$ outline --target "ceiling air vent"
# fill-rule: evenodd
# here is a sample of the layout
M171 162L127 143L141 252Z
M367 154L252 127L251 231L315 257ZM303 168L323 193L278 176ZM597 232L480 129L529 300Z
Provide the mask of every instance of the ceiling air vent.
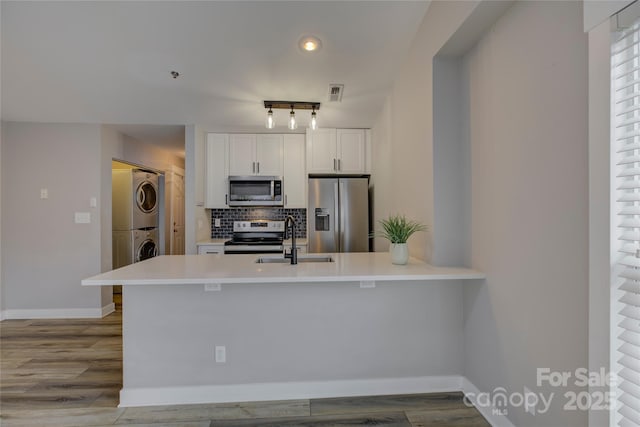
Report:
M344 85L342 84L331 84L329 87L329 102L341 102L344 89Z

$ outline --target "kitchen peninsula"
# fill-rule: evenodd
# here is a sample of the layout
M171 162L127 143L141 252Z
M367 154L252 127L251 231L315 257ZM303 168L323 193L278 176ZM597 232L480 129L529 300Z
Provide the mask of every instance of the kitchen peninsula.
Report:
M296 265L275 262L257 263L258 255L207 255L161 256L82 280L84 286L123 285L123 386L119 406L129 406L284 399L460 390L462 374L463 287L465 282L477 286L484 278L483 274L472 269L435 267L413 259L405 266L392 265L388 253L307 254L307 257L330 257L331 262L301 262Z

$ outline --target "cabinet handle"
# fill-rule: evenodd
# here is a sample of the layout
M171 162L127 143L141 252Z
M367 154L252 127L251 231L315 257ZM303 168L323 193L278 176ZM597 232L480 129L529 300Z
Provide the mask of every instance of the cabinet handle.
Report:
M252 162L252 173L254 173L255 175L256 169L256 163L254 162Z
M257 167L257 172L259 175L260 171L260 162L258 162L256 163Z
M228 205L228 194L225 194L225 205Z
M334 171L337 171L336 161L335 157L333 160L333 167Z
M338 171L341 171L341 161L339 158L337 161L338 167Z
M285 199L284 201L285 207L288 203L287 195L285 195Z

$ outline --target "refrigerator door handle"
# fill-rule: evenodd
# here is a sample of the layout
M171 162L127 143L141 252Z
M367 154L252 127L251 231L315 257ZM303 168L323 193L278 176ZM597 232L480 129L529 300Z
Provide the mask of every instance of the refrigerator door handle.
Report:
M339 242L340 252L343 252L345 250L344 233L344 229L347 225L347 221L345 209L345 203L343 203L343 198L345 195L344 182L341 180L339 180L339 187L338 194L339 198L340 214L339 221L340 225L339 234Z
M337 180L334 184L334 239L336 248L336 252L341 252L342 250L341 246L340 231L340 215L339 194L339 190L338 183Z

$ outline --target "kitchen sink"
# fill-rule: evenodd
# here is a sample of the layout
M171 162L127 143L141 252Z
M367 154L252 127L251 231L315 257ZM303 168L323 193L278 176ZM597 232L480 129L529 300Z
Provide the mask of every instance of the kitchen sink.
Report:
M334 262L333 258L329 256L317 256L299 255L297 259L298 263L321 263ZM290 259L282 257L260 257L254 262L259 263L280 263L284 264L287 263L291 263Z

